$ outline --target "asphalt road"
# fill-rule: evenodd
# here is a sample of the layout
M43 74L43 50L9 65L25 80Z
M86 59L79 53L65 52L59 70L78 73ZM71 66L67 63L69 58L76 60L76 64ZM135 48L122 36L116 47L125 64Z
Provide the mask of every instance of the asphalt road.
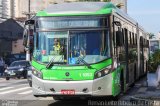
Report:
M52 97L42 98L41 97L37 98L32 95L32 90L31 86L30 88L26 79L11 79L8 81L7 82L4 78L0 78L0 106L97 106L97 105L101 106L105 106L107 102L108 103L111 103L107 105L110 105L117 106L117 104L114 104L113 105L113 101L107 98L103 99L93 98L95 99L83 100L79 100L61 101L54 101ZM152 85L147 86L146 79L144 78L139 81L135 83L135 86L131 87L125 94L121 95L119 100L121 101L120 103L124 101L127 101L127 103L134 97L146 97L150 98L152 97L156 97L155 100L160 101L160 89L154 86L152 82L149 82L152 81L156 81L152 79L155 77L154 75L150 75L148 79L148 80L150 80L148 83ZM159 104L155 105L151 105L154 106L160 106L160 102L156 102ZM128 104L124 104L126 105L120 105L123 106L128 106ZM153 101L148 101L151 103L153 103ZM154 77L153 78L149 78L152 77Z

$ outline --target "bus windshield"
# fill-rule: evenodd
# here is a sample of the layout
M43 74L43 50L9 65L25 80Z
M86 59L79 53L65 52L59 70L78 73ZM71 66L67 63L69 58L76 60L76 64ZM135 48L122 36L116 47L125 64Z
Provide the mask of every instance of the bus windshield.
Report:
M84 61L90 64L99 62L110 57L110 50L109 35L109 31L105 30L104 31L100 30L101 31L80 31L60 32L40 32L36 33L39 34L35 36L36 40L35 39L35 44L33 57L38 61L46 64L50 62L52 58L54 61L55 62L60 62L68 64L83 64L82 62L78 61L78 57L82 57Z
M51 63L52 60L55 63L60 63L70 65L84 64L84 60L87 64L91 64L99 62L106 59L110 57L110 40L109 36L108 19L107 17L91 17L90 19L85 17L73 18L65 18L67 19L51 17L45 17L47 18L38 19L36 25L37 30L35 34L34 35L34 47L33 58L37 61L46 64ZM83 62L78 59L82 60L83 58ZM77 29L82 29L80 30L75 30Z

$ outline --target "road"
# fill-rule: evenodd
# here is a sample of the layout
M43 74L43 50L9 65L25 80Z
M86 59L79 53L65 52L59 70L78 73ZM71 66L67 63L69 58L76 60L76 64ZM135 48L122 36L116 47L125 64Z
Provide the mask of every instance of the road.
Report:
M87 101L54 101L52 97L42 98L41 97L37 98L32 95L32 90L31 86L30 88L26 79L11 79L8 81L7 82L4 78L0 78L0 106L2 105L3 106L75 106L75 104L79 104L76 106L83 106L88 104Z
M37 104L42 104L38 106L42 106L46 104L39 103L39 101L50 100L50 102L53 102L55 101L51 98L37 98L32 95L32 90L31 86L30 88L26 79L11 79L8 81L7 82L4 78L0 78L0 100L2 100L0 104L0 105L1 106L1 104L3 104L7 102L10 103L8 102L12 102L14 101L19 103L17 104L21 104L23 101L23 105L25 106L29 106L27 105L34 106L32 105L36 103L37 100ZM47 101L48 102L49 104L49 101ZM20 106L22 105L17 105Z
M76 106L95 106L100 105L104 106L104 103L107 101L107 103L113 101L108 100L99 100L95 99L83 101L84 100L72 101L54 101L52 97L42 98L41 97L37 98L32 95L32 90L31 86L30 88L26 79L11 79L8 81L7 82L4 78L0 78L0 106L2 105L3 106ZM119 100L122 101L130 101L131 98L141 96L151 98L151 97L155 97L154 100L156 97L156 100L160 100L160 89L155 86L151 81L155 82L154 77L156 76L152 75L149 75L148 78L148 82L149 86L146 86L146 81L144 78L136 83L135 82L135 86L131 87L125 94L121 95ZM160 102L158 102L158 105L152 105L155 106L160 106ZM153 103L153 101L150 101L150 103ZM98 104L101 103L103 104Z

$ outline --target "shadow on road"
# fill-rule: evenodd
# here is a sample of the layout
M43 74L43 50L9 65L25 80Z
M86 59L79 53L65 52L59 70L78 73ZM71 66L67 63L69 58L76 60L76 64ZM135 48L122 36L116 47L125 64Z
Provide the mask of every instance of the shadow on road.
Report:
M113 101L114 99L111 97L102 98L104 97L100 98L91 98L84 100L81 99L77 100L78 99L74 100L70 100L56 101L55 102L48 105L49 106L96 106L100 104L105 104L107 106L106 103L109 103Z
M67 101L57 101L48 105L49 106L89 106L88 103L88 101L86 100L71 100Z

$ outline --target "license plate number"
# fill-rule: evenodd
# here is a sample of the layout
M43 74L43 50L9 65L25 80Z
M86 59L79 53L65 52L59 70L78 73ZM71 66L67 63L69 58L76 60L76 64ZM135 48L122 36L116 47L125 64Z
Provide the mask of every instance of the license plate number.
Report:
M75 94L75 90L61 90L61 94L66 95L74 95Z

